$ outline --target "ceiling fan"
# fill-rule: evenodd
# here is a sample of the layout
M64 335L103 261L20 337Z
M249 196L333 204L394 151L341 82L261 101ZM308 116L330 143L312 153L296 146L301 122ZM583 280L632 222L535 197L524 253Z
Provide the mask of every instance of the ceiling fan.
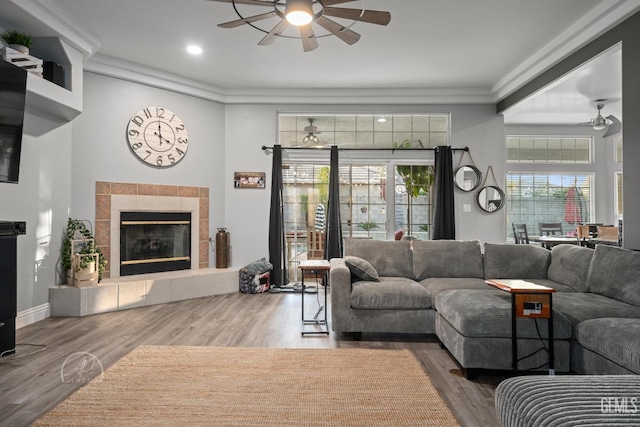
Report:
M316 36L311 24L316 24L330 33L325 35L334 35L349 45L356 43L361 36L349 28L357 21L386 26L390 21L391 17L389 12L372 10L337 7L332 6L358 0L208 0L218 2L231 3L239 19L217 25L223 28L233 28L246 24L267 34L259 41L258 45L265 45L272 44L277 37L300 38L305 52L312 51L319 46L317 38L324 36ZM272 8L269 12L245 17L238 11L237 4ZM253 23L278 16L281 20L269 31L260 28ZM298 27L299 36L290 36L283 34L290 24ZM340 18L353 21L350 25L345 26L327 17Z
M312 146L320 148L323 145L320 145L320 140L318 136L321 132L318 129L318 127L314 125L315 118L308 118L309 125L302 130L307 133L302 141L304 146Z
M583 126L591 126L595 130L602 130L607 128L607 130L603 136L603 138L619 133L621 129L621 122L615 116L611 115L606 117L602 116L601 111L607 102L614 101L611 99L599 99L594 101L596 108L598 112L596 117L592 119L588 122L579 123L578 125Z

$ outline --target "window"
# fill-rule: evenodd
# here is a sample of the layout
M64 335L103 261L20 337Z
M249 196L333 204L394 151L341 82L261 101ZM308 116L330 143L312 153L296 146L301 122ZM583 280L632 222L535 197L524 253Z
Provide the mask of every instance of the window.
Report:
M578 223L591 221L592 216L593 184L594 175L590 174L539 173L507 173L507 236L512 237L511 223L526 223L530 235L538 235L538 223L562 223L562 227L565 234L573 233Z
M613 137L614 145L614 159L616 163L623 163L623 150L622 135L618 134Z
M567 137L509 136L507 139L507 162L514 163L591 163L592 156L591 155L592 137Z
M616 209L615 214L618 218L622 218L623 214L623 176L622 172L615 172L615 207Z
M281 145L285 148L318 148L330 145L353 149L341 152L339 169L340 189L340 207L343 236L387 240L393 239L396 231L400 230L421 239L428 239L432 220L432 195L429 190L433 180L434 152L430 151L421 152L411 151L402 152L400 148L411 147L427 148L448 144L449 115L393 115L353 114L349 115L309 114L302 115L280 114L278 131ZM328 154L326 150L284 151L283 166L285 227L290 280L298 280L297 263L307 256L310 231L324 229L321 219L325 218L328 199L328 185L329 177ZM398 148L392 156L390 152L372 152L371 148Z
M428 148L443 145L448 145L448 115L384 115L362 114L340 115L316 114L295 115L289 114L279 114L279 142L284 147L319 147L331 145L337 145L344 148L392 148L404 143L411 146ZM318 137L305 139L310 133Z

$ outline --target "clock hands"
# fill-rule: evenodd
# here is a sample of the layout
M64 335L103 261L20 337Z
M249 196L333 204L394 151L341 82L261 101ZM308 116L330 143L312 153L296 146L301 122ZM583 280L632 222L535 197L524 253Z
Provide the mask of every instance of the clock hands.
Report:
M163 137L162 136L160 133L156 132L154 132L154 135L159 137L160 141L160 145L162 145L162 141L164 140L167 144L171 144L171 141Z
M163 142L163 141L170 145L172 144L171 141L163 137L161 133L161 122L158 122L158 131L153 133L155 134L154 135L159 137L159 145L161 146Z

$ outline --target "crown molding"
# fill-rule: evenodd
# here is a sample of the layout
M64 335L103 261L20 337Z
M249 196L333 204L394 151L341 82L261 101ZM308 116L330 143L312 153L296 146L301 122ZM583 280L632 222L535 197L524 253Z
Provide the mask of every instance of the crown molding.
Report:
M323 104L438 104L481 104L492 103L489 89L464 88L400 89L226 89L171 74L105 55L97 54L85 63L84 70L90 72L179 93L225 104Z
M272 104L319 104L323 105L332 104L414 104L481 104L492 103L489 88L413 88L399 89L383 88L361 89L336 89L267 89L245 90L229 90L226 95L226 103L231 104L247 103Z
M96 54L84 64L84 70L90 72L119 79L175 92L221 103L225 103L224 89L201 82L153 69L137 64L101 54Z
M640 0L618 0L614 1L603 1L596 6L592 10L531 56L495 84L491 89L493 102L499 101L580 48L640 10Z

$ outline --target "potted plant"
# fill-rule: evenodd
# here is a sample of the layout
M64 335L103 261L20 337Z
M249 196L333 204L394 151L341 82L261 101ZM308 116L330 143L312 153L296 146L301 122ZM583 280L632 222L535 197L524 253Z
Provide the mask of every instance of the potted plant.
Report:
M86 243L78 253L89 254L98 254L98 282L102 280L102 276L107 264L107 260L101 252L95 245L95 241L90 231L82 220L68 218L67 226L63 237L62 260L62 268L66 273L67 281L70 285L72 263L74 254L72 252L73 241L86 239ZM87 263L91 261L92 257L81 257L81 265L82 259L86 259Z
M11 48L25 54L29 54L29 50L32 45L32 37L20 31L12 30L7 31L3 32L1 36L10 48Z
M367 235L369 235L369 232L373 229L378 228L378 225L373 221L368 221L364 222L358 223L358 227L362 229L367 232Z

